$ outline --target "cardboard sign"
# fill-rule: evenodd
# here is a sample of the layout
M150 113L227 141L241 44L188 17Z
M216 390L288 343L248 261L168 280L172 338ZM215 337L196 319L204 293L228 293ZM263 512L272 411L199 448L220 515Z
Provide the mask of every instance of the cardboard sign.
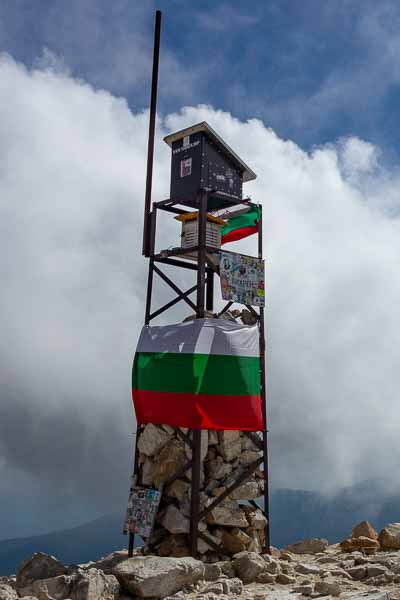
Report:
M264 271L264 260L253 257L225 251L221 251L219 261L222 298L229 301L236 302L247 305L260 306L265 306Z
M130 493L123 531L125 534L129 532L137 534L145 539L150 537L153 528L156 515L158 511L161 496L161 492L155 489L140 487L133 484L130 489Z

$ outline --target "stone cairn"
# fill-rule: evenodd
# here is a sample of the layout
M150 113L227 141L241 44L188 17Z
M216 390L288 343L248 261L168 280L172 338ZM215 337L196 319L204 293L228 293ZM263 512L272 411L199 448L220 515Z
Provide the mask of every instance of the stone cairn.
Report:
M144 429L138 442L140 482L144 485L163 490L160 508L151 539L147 543L146 552L163 556L181 557L190 555L188 538L190 522L191 469L170 484L164 484L191 459L191 450L173 427L148 424ZM265 532L267 521L261 510L249 503L264 495L264 476L260 467L241 486L236 489L199 523L199 529L222 549L218 553L199 537L198 547L201 560L210 563L226 559L242 551L261 552L265 542ZM231 485L244 470L260 456L259 450L253 441L243 432L202 430L201 438L200 510L209 505ZM188 430L182 429L183 434L187 434Z

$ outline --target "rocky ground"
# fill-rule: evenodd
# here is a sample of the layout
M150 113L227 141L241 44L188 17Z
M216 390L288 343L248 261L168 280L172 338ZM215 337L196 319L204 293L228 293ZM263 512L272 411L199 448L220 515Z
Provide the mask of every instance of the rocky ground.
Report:
M351 536L340 544L328 545L327 540L313 539L296 543L282 550L272 549L271 556L249 551L240 552L228 560L208 563L188 557L162 557L142 554L140 550L130 559L125 550L115 552L96 562L86 564L65 566L54 557L39 552L21 564L15 577L0 577L0 600L15 600L20 597L30 600L126 600L133 598L164 598L180 600L200 599L205 600L225 600L238 598L253 600L299 600L303 598L330 600L336 597L343 600L400 600L400 522L389 525L378 535L366 521L353 528Z

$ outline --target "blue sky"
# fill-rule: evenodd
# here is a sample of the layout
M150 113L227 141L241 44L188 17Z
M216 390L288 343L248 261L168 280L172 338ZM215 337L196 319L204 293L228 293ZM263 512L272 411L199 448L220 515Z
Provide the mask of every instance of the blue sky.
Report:
M271 409L271 483L276 487L332 489L395 472L400 460L398 440L398 403L400 347L398 257L400 253L398 107L399 103L400 5L397 1L288 0L241 2L102 0L3 0L0 4L0 276L3 285L0 300L0 539L70 526L109 510L123 510L131 465L133 417L129 369L142 322L147 265L140 250L154 18L156 7L163 11L158 130L155 157L154 198L165 198L169 188L170 152L161 137L185 126L206 119L259 175L245 190L264 203L269 301L267 313L268 387ZM179 239L175 221L171 220L161 230L163 248ZM21 518L16 514L14 497L26 510ZM165 289L157 292L167 302Z
M39 2L13 0L1 2L0 48L28 66L42 64L50 51L63 61L72 75L127 98L131 107L135 111L148 105L153 20L155 7L163 11L162 47L159 110L164 113L177 110L184 104L206 103L225 110L242 119L258 116L282 137L292 139L306 148L345 136L355 135L379 145L385 152L387 160L397 160L399 149L397 129L400 71L398 64L400 6L396 1L342 0L330 2L283 0L217 2L213 1L161 0L157 3L122 0L43 0Z

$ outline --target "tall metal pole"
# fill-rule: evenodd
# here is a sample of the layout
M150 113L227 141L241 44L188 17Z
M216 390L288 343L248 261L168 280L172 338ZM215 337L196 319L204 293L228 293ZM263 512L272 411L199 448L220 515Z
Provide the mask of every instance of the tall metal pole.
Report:
M265 547L267 552L270 553L270 527L269 504L269 482L268 449L268 442L266 398L266 380L265 357L265 336L264 313L264 307L260 307L259 334L260 338L260 367L261 389L263 420L264 427L263 432L263 458L264 480L264 507L265 515L268 521L266 532L266 538ZM263 259L263 230L262 207L260 204L260 215L258 237L258 258Z
M142 254L148 258L150 252L149 247L149 216L151 209L152 183L154 148L155 127L156 119L157 93L159 60L161 21L161 11L157 10L155 18L154 46L153 57L152 83L151 90L150 112L149 131L148 143L145 200L143 237Z
M200 494L201 449L201 429L192 429L192 440L193 444L192 453L192 462L191 503L190 535L191 553L193 557L197 557L199 515L200 509L200 504L199 500ZM205 294L206 276L206 226L207 206L208 196L207 192L201 191L199 195L200 204L198 218L197 283L197 318L204 318L205 314L205 304L206 298Z

